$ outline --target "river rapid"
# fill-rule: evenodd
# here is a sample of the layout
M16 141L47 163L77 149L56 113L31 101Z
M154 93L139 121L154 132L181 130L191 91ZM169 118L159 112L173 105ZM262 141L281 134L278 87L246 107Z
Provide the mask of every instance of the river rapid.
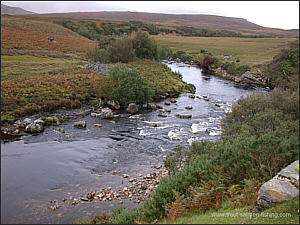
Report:
M215 76L203 74L199 68L182 63L163 62L173 70L181 73L184 81L194 84L196 88L195 98L190 98L188 93L183 93L177 98L177 102L169 105L163 103L169 99L157 103L172 112L167 112L168 117L158 117L158 111L142 110L137 114L129 117L117 118L110 120L95 118L88 115L79 119L86 121L87 125L86 129L73 128L74 119L60 125L47 127L42 134L23 136L21 140L7 143L1 142L1 223L70 223L81 217L91 217L97 213L114 209L121 205L117 200L103 202L99 201L85 202L81 201L76 205L71 205L69 201L59 202L60 207L53 212L48 208L53 200L81 198L79 197L85 193L110 186L114 189L129 182L121 176L109 173L113 170L131 176L135 176L139 173L146 174L156 170L152 165L162 164L167 152L179 144L187 146L194 140L200 140L204 139L217 140L221 133L221 119L231 110L232 104L242 96L246 96L257 91L265 91L259 88L246 88ZM191 119L180 119L175 115L181 113L193 114ZM126 199L122 205L129 206L138 204ZM157 127L151 126L151 122L157 122ZM58 128L63 128L65 133L58 132ZM93 127L97 123L101 123L102 127ZM185 106L192 106L192 109L186 109ZM209 101L204 100L206 95Z

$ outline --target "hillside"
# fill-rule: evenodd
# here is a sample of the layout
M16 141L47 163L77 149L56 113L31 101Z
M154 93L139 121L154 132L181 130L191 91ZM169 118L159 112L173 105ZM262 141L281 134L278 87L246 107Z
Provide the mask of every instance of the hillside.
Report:
M1 14L18 15L27 15L36 14L36 13L29 11L23 9L19 7L15 7L7 6L3 4L1 4Z
M5 15L1 15L1 46L2 54L9 49L26 50L48 50L64 52L85 52L96 45L96 42L90 40L86 38L59 25L44 21L38 21L27 19L20 17ZM53 43L47 38L54 38Z
M202 28L220 30L228 30L238 32L249 35L268 35L282 37L299 37L298 30L287 30L263 27L250 22L244 19L240 18L227 17L210 15L181 15L169 14L153 13L131 12L108 12L105 11L101 12L87 12L65 13L61 13L41 14L41 16L54 17L83 18L81 19L99 19L103 20L124 21L133 21L133 20L156 24L160 24L172 26L192 26L198 28Z

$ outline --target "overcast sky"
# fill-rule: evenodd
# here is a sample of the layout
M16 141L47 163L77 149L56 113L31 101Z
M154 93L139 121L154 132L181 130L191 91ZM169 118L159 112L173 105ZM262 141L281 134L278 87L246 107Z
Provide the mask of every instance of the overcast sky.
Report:
M165 13L188 14L206 14L223 16L244 18L253 23L266 27L286 29L299 29L299 1L74 1L1 1L1 3L11 6L20 7L24 9L38 13L66 12L70 12L115 11L129 11L150 12Z

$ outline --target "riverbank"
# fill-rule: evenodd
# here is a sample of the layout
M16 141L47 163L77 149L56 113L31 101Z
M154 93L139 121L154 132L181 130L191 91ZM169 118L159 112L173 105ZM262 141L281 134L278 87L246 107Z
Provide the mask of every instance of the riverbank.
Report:
M89 69L80 68L76 67L71 69L64 69L53 74L45 75L38 77L23 77L2 81L2 89L1 96L2 100L1 111L1 139L19 137L20 127L13 126L13 123L19 119L24 120L25 118L38 112L35 117L39 117L48 116L52 112L60 108L71 109L83 107L85 104L95 108L101 102L111 100L112 82L107 75L95 72ZM177 74L172 72L168 67L162 64L148 60L138 60L124 65L136 70L145 78L149 81L155 90L154 101L158 101L170 97L175 97L184 92L194 92L193 86L183 81Z

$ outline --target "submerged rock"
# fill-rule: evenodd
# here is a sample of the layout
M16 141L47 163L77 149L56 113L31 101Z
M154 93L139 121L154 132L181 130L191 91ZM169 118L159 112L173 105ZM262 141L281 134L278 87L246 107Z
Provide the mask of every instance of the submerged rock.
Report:
M131 114L134 114L138 112L138 106L134 103L130 103L127 108L126 111Z

